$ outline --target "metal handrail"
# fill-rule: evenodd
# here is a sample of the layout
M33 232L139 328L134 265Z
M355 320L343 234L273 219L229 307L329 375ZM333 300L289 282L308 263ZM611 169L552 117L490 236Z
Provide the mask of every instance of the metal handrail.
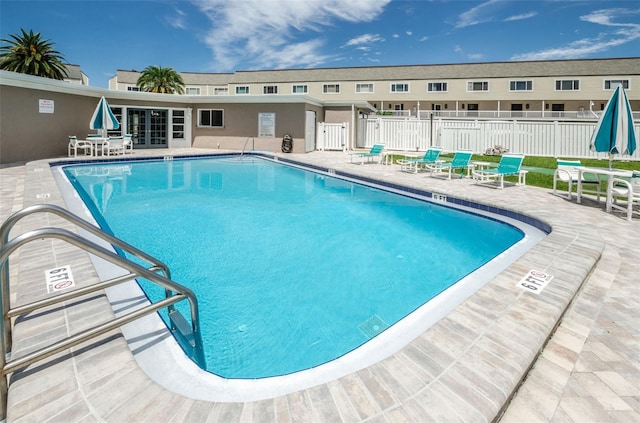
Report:
M244 155L245 150L247 145L250 139L252 142L252 151L256 150L255 149L255 141L254 137L248 137L246 140L241 153L241 156Z
M174 304L185 299L189 301L191 312L191 327L194 343L195 360L204 368L205 362L199 323L197 298L192 291L170 279L168 266L130 245L104 232L65 210L53 205L42 205L28 208L11 216L0 228L0 290L2 297L0 304L0 311L2 315L0 333L2 337L0 344L0 421L6 419L8 387L6 375L66 349L96 337L139 318L165 308L172 310ZM166 298L64 339L14 360L10 360L11 353L11 318L75 298L137 278L142 277L165 288ZM11 309L9 299L10 294L8 264L10 255L18 248L32 241L47 238L60 239L121 267L130 273L112 279ZM50 211L64 217L124 250L144 259L153 265L148 269L130 260L71 231L59 228L41 228L24 233L8 241L8 235L12 226L21 218L39 211ZM158 270L163 271L167 276L159 275Z
M37 213L51 213L63 218L79 227L108 242L112 245L152 265L152 269L162 271L167 279L171 279L170 270L166 264L120 239L113 236L103 231L99 228L82 219L69 211L58 206L49 204L42 204L27 207L11 215L0 227L0 250L7 244L10 232L17 222L30 215ZM2 272L0 272L0 290L3 311L10 309L9 300L9 266L7 262ZM2 331L7 352L11 350L12 338L9 328L6 324ZM170 294L165 292L167 296Z

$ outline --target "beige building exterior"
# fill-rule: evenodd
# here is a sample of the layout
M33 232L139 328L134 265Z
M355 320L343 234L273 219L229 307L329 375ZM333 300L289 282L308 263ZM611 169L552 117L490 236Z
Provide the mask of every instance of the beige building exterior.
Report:
M426 118L432 113L447 117L472 117L501 118L517 117L538 118L595 118L598 111L602 110L615 86L622 83L626 90L633 110L640 110L640 58L621 58L617 59L596 59L428 65L241 71L230 73L181 73L186 85L186 96L273 96L306 95L321 101L367 101L378 111L387 114ZM109 89L122 91L135 90L139 72L119 70L109 83Z
M293 140L293 152L297 153L315 150L316 125L331 116L354 121L359 113L372 111L371 106L365 102L322 102L307 96L189 96L106 90L67 82L4 71L0 71L0 164L19 163L38 159L67 156L68 137L75 135L81 140L94 131L88 126L100 97L104 96L120 123L120 129L109 131L109 135L133 134L134 149L155 148L203 147L238 150L248 149L280 151L283 138L287 133Z

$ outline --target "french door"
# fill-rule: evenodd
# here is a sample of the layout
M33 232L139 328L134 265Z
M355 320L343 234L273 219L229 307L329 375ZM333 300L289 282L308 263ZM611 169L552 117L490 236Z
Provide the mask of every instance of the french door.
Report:
M168 145L168 111L155 109L141 109L129 108L127 111L127 132L131 134L134 144L134 148L166 148Z

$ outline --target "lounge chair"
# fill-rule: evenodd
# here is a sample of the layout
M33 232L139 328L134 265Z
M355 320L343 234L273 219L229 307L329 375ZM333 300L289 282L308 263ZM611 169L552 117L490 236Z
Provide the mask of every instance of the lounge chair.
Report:
M382 159L382 156L384 148L384 144L374 144L368 152L350 153L352 164L354 157L359 157L361 160L361 164L365 164L365 159L368 161L373 161L373 159L378 158L378 163L381 163Z
M69 136L68 152L68 156L71 157L73 149L73 157L77 157L78 150L82 150L85 155L93 155L93 145L90 141L82 140L78 140L76 136Z
M626 212L628 221L631 221L634 213L640 215L640 172L633 172L632 177L629 182L628 180L617 178L613 178L612 198L611 208ZM618 203L621 199L623 204Z
M442 175L446 172L449 180L451 179L452 172L457 169L461 169L460 178L464 177L464 169L468 171L471 165L470 163L473 153L471 150L460 150L455 152L454 156L451 162L447 163L441 163L425 164L426 168L430 170L431 176Z
M428 164L432 164L437 161L442 151L442 147L430 147L426 152L423 157L416 159L401 159L396 161L401 165L401 171L412 173L417 173L420 167L424 167Z
M575 185L577 191L577 184L580 173L578 169L582 164L579 160L569 160L557 159L557 168L554 173L553 184L553 194L557 196L557 182L559 181L567 184L567 197L570 201L572 197L573 186ZM596 174L589 178L585 178L585 172L582 173L582 193L592 194L597 196L598 202L602 193L600 176Z
M504 176L519 176L518 185L524 185L524 177L525 173L521 169L524 158L524 154L503 154L497 168L493 169L477 170L479 171L474 170L473 174L476 184L485 183L489 183L493 185L494 182L500 182L496 185L496 188L504 189Z

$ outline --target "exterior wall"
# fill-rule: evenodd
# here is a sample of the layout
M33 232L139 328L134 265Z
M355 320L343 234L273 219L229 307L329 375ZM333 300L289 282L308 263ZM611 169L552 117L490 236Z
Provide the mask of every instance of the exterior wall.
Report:
M239 86L249 86L251 96L263 96L263 86L277 86L278 95L292 95L292 85L307 85L308 89L306 95L324 102L360 102L367 101L379 109L392 110L396 108L407 111L403 114L416 116L418 111L434 110L434 105L445 111L463 110L462 104L478 104L478 111L511 111L511 104L523 104L523 111L551 111L551 104L563 104L566 112L588 110L592 100L594 112L600 110L600 106L608 100L612 90L604 89L604 80L629 79L628 96L633 110L640 110L640 58L607 59L467 64L317 69L294 69L270 71L242 71L226 74L199 74L188 86L196 86L201 83L203 96L212 87L204 81L215 81L215 86L229 86L229 96L236 96L235 89ZM580 89L573 91L555 91L556 80L580 80ZM533 91L510 91L509 81L533 81ZM467 91L467 84L471 81L488 81L489 91L477 92ZM429 82L447 82L447 92L427 92ZM357 83L369 83L373 85L374 93L356 93ZM400 93L390 92L393 83L409 83L409 91ZM340 84L340 93L323 93L323 84ZM134 73L118 71L129 82L134 80ZM185 72L185 77L192 75Z
M0 164L18 163L39 159L67 156L68 136L73 135L82 138L93 131L89 127L89 123L101 94L105 96L112 108L124 107L168 109L182 109L191 115L191 124L185 128L192 135L178 145L173 145L169 137L169 146L224 148L242 150L248 138L253 137L255 142L250 148L280 152L283 134L290 134L294 140L294 152L305 153L305 123L307 110L315 110L317 121L324 118L323 106L316 101L301 98L288 102L280 96L273 102L248 98L240 100L222 96L228 100L213 104L209 99L193 96L177 96L132 92L123 93L85 87L64 82L1 71L3 76L0 82L0 96L2 103L0 110ZM224 127L219 129L198 127L198 109L224 109ZM258 138L258 113L276 113L275 134L274 138ZM53 101L53 113L39 113L39 100Z
M305 121L305 112L306 108L304 103L288 104L226 104L206 103L194 105L193 112L193 147L242 150L250 137L253 141L249 141L246 148L250 149L273 151L280 151L282 139L285 134L290 134L294 140L294 153L304 153ZM198 109L224 109L224 128L197 127ZM258 137L258 119L259 113L275 113L276 118L275 129L275 137L271 138Z
M0 110L0 164L17 163L40 159L63 156L67 156L68 136L73 135L83 137L92 132L89 128L89 122L97 103L98 98L0 85L0 96L2 103ZM54 104L54 113L39 113L39 99L52 100Z

